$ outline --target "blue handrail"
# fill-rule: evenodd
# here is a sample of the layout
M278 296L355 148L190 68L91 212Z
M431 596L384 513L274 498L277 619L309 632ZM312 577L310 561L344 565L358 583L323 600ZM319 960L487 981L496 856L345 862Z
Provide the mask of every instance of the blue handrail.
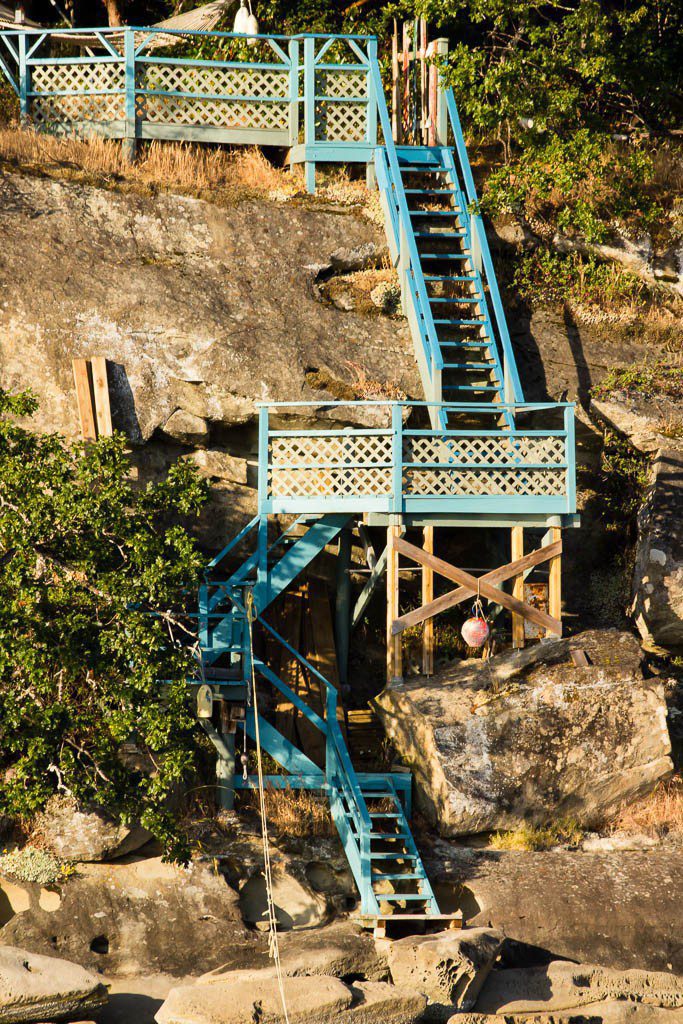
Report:
M479 208L479 203L453 90L449 87L444 90L448 115L453 133L460 171L467 199L472 238L476 237L491 301L504 360L504 372L507 379L506 398L520 403L525 400L514 355L483 221Z
M337 719L338 693L336 687L262 617L258 615L258 621L299 663L325 686L325 720L326 752L325 775L330 797L332 813L360 889L363 908L366 913L376 911L377 907L372 887L370 850L371 818L352 763ZM343 806L338 806L336 794L339 789L343 792L357 835L352 834Z
M370 74L385 147L378 147L375 152L376 157L386 168L396 216L393 222L398 234L396 244L401 262L405 262L403 269L413 284L408 290L415 307L416 316L423 327L422 341L431 377L434 371L441 372L444 362L438 340L425 284L399 165L397 151L393 138L390 120L382 83L378 61L374 59L370 63Z

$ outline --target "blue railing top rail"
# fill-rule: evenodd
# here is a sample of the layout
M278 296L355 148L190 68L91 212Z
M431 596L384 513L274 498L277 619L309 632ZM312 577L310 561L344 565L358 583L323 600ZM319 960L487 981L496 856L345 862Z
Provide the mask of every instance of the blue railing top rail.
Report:
M433 402L422 400L363 399L355 401L328 400L312 401L261 401L254 404L260 409L305 407L313 409L333 407L359 407L376 406L399 407L427 407L459 412L482 412L497 414L503 411L531 411L551 410L563 408L575 408L576 402L528 402L524 401L509 403L455 403Z
M86 35L120 35L126 31L143 32L153 34L223 38L266 41L270 39L284 40L321 39L365 41L377 40L376 35L318 33L298 33L289 35L274 33L239 33L211 30L189 29L178 29L140 25L125 25L117 27L106 26L80 27L47 27L38 28L28 27L4 28L0 29L0 35L54 35L82 37Z
M471 219L472 235L476 234L495 320L505 361L506 373L509 379L512 395L516 402L523 402L524 395L512 347L497 280L479 207L479 201L473 177L456 102L452 88L444 89L448 116L453 133L458 162L458 169L464 187Z

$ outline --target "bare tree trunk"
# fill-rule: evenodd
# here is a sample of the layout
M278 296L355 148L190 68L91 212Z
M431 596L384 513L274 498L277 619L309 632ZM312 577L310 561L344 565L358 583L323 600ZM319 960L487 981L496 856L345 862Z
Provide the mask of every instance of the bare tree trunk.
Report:
M110 27L117 27L124 24L122 14L120 0L102 0L103 3L107 11L108 22Z

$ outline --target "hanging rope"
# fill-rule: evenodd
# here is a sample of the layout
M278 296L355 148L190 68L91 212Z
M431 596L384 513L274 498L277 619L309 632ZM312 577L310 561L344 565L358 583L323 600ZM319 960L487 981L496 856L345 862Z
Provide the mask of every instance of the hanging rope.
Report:
M249 650L251 673L251 700L254 719L254 734L256 749L257 770L263 851L269 938L269 954L275 963L279 991L285 1024L290 1024L288 1015L279 947L273 888L264 786L257 697L256 677L254 665L253 644L253 623L256 617L252 591L248 589L246 593L246 607L249 636ZM245 749L242 759L244 774L247 775L246 744L246 727L245 731Z

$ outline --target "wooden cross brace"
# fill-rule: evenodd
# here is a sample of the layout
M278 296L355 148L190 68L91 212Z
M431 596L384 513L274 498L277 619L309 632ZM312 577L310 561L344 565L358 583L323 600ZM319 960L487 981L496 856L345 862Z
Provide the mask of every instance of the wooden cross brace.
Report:
M554 635L562 636L561 621L521 600L506 593L493 585L518 576L526 570L560 555L562 551L562 541L560 540L532 552L523 557L491 571L477 578L401 538L394 538L394 545L397 551L416 562L431 569L439 575L459 584L458 588L392 621L391 631L394 636L404 630L456 605L479 593L480 595L535 623Z

